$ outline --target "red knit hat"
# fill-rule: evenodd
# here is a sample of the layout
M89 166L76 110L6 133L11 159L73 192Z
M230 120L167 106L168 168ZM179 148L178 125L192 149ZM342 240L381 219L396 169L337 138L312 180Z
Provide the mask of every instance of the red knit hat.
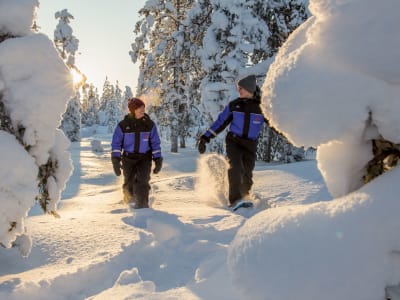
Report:
M128 108L131 113L134 113L135 110L142 106L145 106L145 104L141 99L137 98L131 98L129 99L128 100Z

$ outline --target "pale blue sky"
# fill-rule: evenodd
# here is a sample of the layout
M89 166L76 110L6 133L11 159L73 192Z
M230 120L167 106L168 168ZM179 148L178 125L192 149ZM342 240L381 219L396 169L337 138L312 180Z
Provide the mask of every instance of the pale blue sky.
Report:
M115 0L111 1L99 0L39 0L40 4L38 14L38 24L41 28L40 31L46 33L52 40L57 21L54 17L55 12L63 9L67 9L75 17L70 24L73 30L73 34L79 39L79 54L76 59L76 64L87 77L89 82L96 85L100 93L107 75L111 83L115 84L116 80L119 81L121 89L124 90L125 85L129 85L135 92L138 70L138 66L133 64L128 53L131 49L131 44L134 40L133 30L139 16L137 11L144 6L146 0Z

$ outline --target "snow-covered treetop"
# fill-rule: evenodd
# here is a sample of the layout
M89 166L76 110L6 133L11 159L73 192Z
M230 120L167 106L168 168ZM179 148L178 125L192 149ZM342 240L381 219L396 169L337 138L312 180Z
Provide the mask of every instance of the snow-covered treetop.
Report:
M62 20L64 23L68 24L70 23L70 19L74 19L73 15L70 14L67 9L64 9L60 11L55 13L55 18L58 19Z
M75 54L78 49L79 44L79 40L73 35L73 31L70 25L69 26L70 20L75 18L69 13L67 9L63 9L63 10L55 13L55 18L59 19L59 23L58 23L54 32L54 39L56 46L62 55L63 59L65 59L68 66L74 66L75 62Z
M39 4L38 0L0 0L0 32L6 33L17 36L26 35L31 32L32 25L32 21L35 15L36 8Z

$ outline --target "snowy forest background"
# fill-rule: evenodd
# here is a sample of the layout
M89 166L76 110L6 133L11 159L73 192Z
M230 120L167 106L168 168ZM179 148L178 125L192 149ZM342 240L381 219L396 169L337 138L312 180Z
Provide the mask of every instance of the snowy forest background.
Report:
M161 135L171 142L170 152L177 152L186 146L187 139L195 138L207 128L226 104L237 96L236 83L239 78L249 74L257 74L259 86L263 84L269 66L278 50L290 33L306 20L309 15L306 8L308 0L261 1L179 1L147 1L145 5L139 12L141 18L134 30L136 38L129 53L133 63L140 64L140 74L135 94L146 101L147 111L159 126ZM71 141L79 141L80 128L96 125L107 126L111 133L123 115L127 114L126 101L134 94L129 86L121 87L118 82L112 84L106 77L101 92L95 88L74 63L74 56L78 48L78 38L73 35L73 16L66 9L54 15L59 21L54 36L54 41L61 55L69 67L83 76L82 80L74 98L70 100L67 111L63 117L62 128ZM305 155L304 149L295 147L280 133L273 128L266 126L261 136L257 155L258 159L266 162L275 161L289 162L303 159ZM210 151L223 153L223 134L209 145Z

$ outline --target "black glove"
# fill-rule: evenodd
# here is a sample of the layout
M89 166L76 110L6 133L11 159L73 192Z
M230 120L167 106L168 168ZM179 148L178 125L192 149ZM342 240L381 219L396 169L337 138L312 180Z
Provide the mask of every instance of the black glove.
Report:
M155 166L153 170L154 175L155 174L159 173L162 167L163 158L161 157L157 158L154 159Z
M200 154L203 154L206 150L206 143L209 143L210 139L210 138L203 135L202 135L199 140L198 143L198 150Z
M116 176L120 176L121 174L121 158L119 157L112 157L111 160L113 165L113 169Z

